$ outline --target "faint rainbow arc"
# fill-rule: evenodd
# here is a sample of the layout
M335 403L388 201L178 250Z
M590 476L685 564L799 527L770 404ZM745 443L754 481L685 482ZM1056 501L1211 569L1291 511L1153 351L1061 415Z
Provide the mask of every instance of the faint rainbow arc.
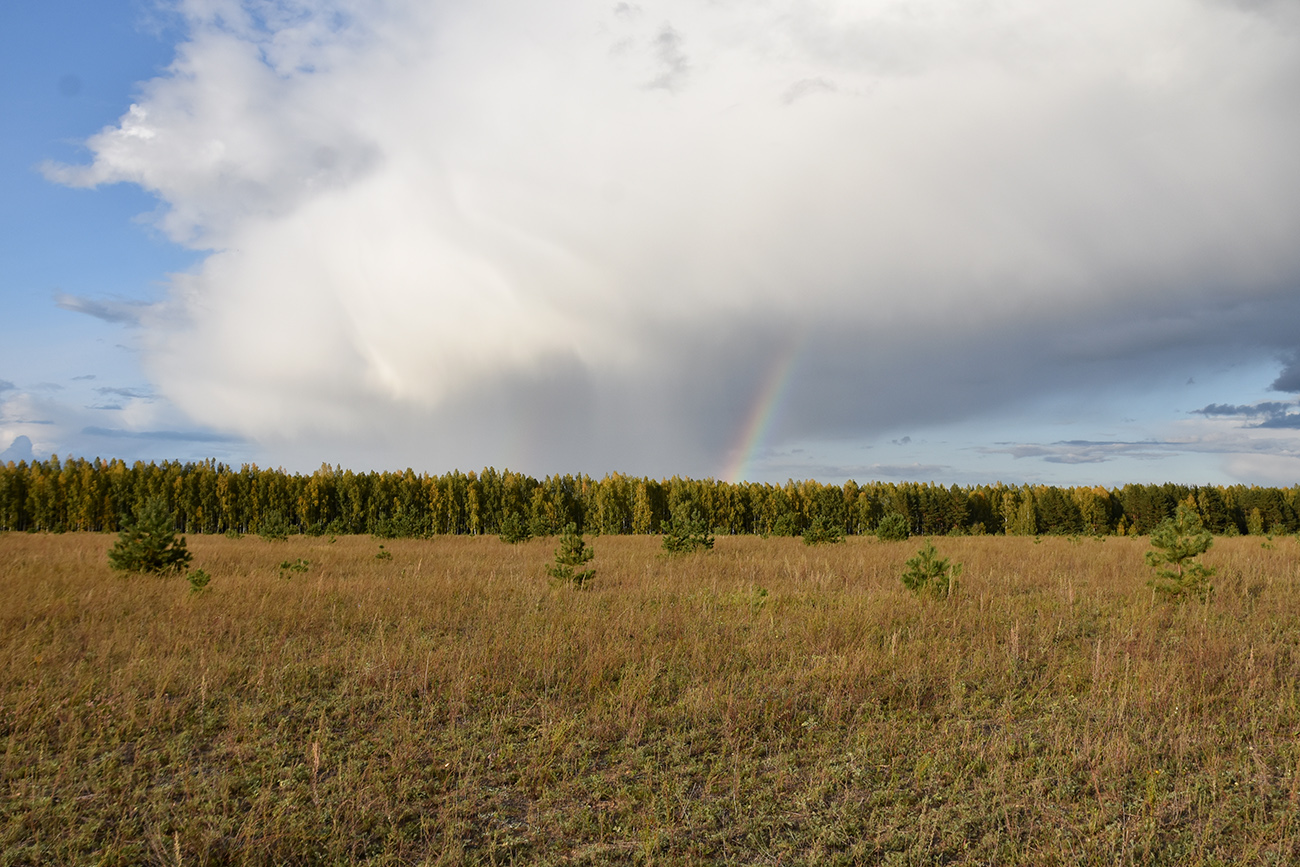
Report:
M743 481L745 473L760 449L775 419L792 377L805 340L801 337L790 343L782 354L778 355L767 375L745 422L737 445L732 449L732 461L724 471L723 478L732 483Z

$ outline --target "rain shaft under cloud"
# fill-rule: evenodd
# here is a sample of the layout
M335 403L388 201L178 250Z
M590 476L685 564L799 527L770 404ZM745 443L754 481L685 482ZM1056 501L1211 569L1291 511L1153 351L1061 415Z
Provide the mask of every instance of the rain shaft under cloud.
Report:
M63 184L138 183L163 201L157 224L177 241L213 251L194 273L174 277L169 301L137 313L153 385L197 422L258 440L274 454L439 467L510 463L525 469L717 474L759 439L864 437L1027 406L1040 395L1104 390L1292 352L1300 345L1300 118L1300 15L1292 4L1157 0L1046 8L1036 3L621 3L223 2L182 2L190 33L166 75L146 83L120 123L91 138L88 165L46 167Z

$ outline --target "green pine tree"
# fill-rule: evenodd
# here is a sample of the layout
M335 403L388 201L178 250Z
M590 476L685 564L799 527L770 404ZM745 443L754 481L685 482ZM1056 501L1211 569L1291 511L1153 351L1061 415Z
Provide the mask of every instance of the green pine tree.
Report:
M818 515L804 531L802 537L805 545L829 544L842 543L845 539L845 531L843 527L830 525L822 516Z
M173 517L164 499L155 497L147 501L137 512L133 521L128 522L120 532L118 540L108 554L109 564L114 570L159 574L185 571L191 559L184 537L178 538L173 527Z
M594 578L595 570L578 570L593 559L595 551L587 546L581 534L577 532L575 524L569 523L566 527L555 556L555 563L548 568L548 573L556 582L581 588Z
M529 526L517 512L510 512L501 522L499 537L501 541L510 544L526 542L533 537Z
M671 553L687 553L702 549L713 549L714 539L697 509L688 512L688 504L680 503L673 509L673 517L664 524L663 549Z
M1204 602L1213 588L1208 581L1216 571L1194 560L1209 549L1213 541L1211 533L1205 529L1197 511L1185 503L1178 503L1175 518L1165 520L1152 531L1151 542L1154 550L1146 552L1147 564L1159 570L1149 584L1161 596L1173 600L1182 600L1190 595Z
M282 512L278 510L270 510L260 523L259 532L260 537L267 541L286 541L290 532L291 528L289 523Z
M917 593L929 591L942 596L950 596L955 588L957 578L962 570L962 564L950 564L949 559L940 557L929 539L913 558L906 561L907 570L902 574L902 581L907 588Z
M892 511L884 517L877 526L876 533L878 538L882 541L900 541L908 539L911 534L908 520L902 515Z

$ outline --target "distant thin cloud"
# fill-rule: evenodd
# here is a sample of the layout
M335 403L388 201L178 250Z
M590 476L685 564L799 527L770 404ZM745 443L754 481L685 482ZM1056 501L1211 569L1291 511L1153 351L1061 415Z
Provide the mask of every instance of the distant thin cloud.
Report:
M1188 444L1181 442L1145 441L1130 442L1122 441L1059 441L1045 444L1027 443L999 443L989 447L977 447L975 451L985 454L1005 454L1017 459L1038 458L1048 463L1061 464L1083 464L1102 463L1120 458L1133 458L1147 460L1166 458L1173 451L1186 449Z
M241 442L241 438L203 431L179 431L171 430L143 431L87 426L80 431L83 435L110 438L208 443L234 443Z
M141 316L149 305L136 301L124 301L96 300L57 292L55 296L55 305L62 309L88 315L106 322L120 324L139 325Z
M652 89L660 89L675 91L681 88L690 71L690 62L683 49L683 35L669 24L665 23L654 37L653 44L661 72L646 85Z
M119 387L99 387L94 389L98 393L102 395L114 395L120 397L134 399L151 400L155 398L150 390L143 388Z
M800 80L794 83L781 95L781 102L785 105L790 105L802 98L811 94L820 93L834 93L837 89L836 84L825 78L817 77Z
M953 471L950 465L918 463L908 464L870 464L862 468L868 478L894 478L915 480L928 479L942 479Z
M1247 405L1212 404L1193 412L1208 417L1250 419L1259 419L1251 427L1267 429L1300 429L1300 405L1300 401L1266 401Z

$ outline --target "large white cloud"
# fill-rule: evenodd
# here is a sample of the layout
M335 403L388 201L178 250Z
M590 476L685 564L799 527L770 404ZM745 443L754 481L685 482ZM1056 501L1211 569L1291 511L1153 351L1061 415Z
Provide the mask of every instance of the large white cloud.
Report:
M48 169L66 184L138 183L163 199L160 227L181 242L214 251L196 273L176 278L171 301L144 316L147 359L158 388L198 421L281 446L336 450L370 441L377 455L435 453L443 464L524 461L548 470L567 461L647 472L716 472L750 421L778 359L795 354L786 435L862 433L986 410L1048 389L1093 387L1104 377L1295 348L1300 231L1300 18L1291 4L1234 4L1204 0L1113 0L1051 8L1032 2L549 3L358 0L319 2L183 2L191 33L167 74L147 83L120 123L90 139L91 164Z

